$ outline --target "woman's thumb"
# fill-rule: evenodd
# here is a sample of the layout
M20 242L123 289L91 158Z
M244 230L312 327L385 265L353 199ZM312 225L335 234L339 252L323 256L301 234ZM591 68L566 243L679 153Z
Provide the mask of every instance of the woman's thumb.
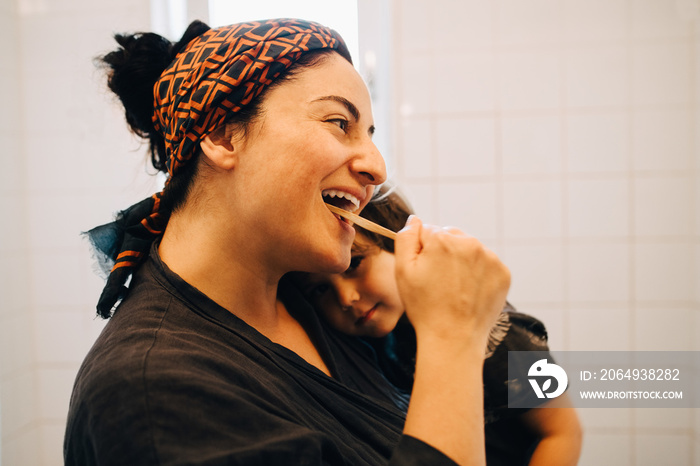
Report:
M402 262L411 261L423 250L423 245L421 239L421 234L423 225L421 220L416 215L411 215L408 219L406 224L403 229L398 232L395 242L395 254L397 262Z

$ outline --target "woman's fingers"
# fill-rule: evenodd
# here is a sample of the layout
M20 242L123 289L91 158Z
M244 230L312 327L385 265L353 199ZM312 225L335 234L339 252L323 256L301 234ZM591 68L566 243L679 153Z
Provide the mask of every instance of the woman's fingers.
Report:
M399 233L395 244L396 270L397 284L409 317L418 331L422 326L443 332L474 332L486 334L492 323L492 319L503 306L509 285L510 278L508 270L493 252L484 247L476 238L471 237L454 227L440 227L424 224L414 217L408 223L407 227Z

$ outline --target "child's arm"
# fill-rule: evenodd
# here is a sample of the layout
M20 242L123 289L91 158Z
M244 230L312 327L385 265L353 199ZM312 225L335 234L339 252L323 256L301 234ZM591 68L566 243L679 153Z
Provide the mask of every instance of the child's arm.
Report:
M523 422L537 435L542 438L530 459L530 466L547 465L555 464L559 466L576 465L578 461L581 449L583 432L577 415L566 393L561 396L548 402L541 407L532 409L522 415Z

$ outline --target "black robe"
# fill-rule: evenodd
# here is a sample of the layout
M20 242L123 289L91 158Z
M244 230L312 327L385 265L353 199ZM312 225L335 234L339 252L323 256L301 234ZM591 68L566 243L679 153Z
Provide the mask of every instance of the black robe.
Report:
M329 377L291 351L274 343L171 272L161 261L154 246L150 256L134 277L127 295L82 363L72 394L64 446L66 465L210 464L260 465L455 465L447 456L417 439L402 435L407 399L381 376L372 349L360 340L334 332L322 323L294 287L281 282L278 294L292 314L305 326L333 376Z

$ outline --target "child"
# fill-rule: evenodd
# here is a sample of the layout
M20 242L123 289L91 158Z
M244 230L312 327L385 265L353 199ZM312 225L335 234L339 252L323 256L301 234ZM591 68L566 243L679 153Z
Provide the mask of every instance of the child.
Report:
M364 230L358 230L353 247L350 267L343 273L335 275L306 274L301 277L303 292L314 306L337 331L365 338L374 349L388 379L398 387L409 394L413 382L416 348L413 328L405 315L394 277L394 245L392 240ZM542 323L535 318L517 312L507 303L490 335L484 363L484 392L486 452L488 465L545 464L569 465L577 462L581 446L581 429L575 412L565 394L555 399L546 401L547 409L541 407L528 410L508 408L508 351L548 351L546 331ZM382 188L362 213L363 217L396 231L404 226L412 211L396 191Z

